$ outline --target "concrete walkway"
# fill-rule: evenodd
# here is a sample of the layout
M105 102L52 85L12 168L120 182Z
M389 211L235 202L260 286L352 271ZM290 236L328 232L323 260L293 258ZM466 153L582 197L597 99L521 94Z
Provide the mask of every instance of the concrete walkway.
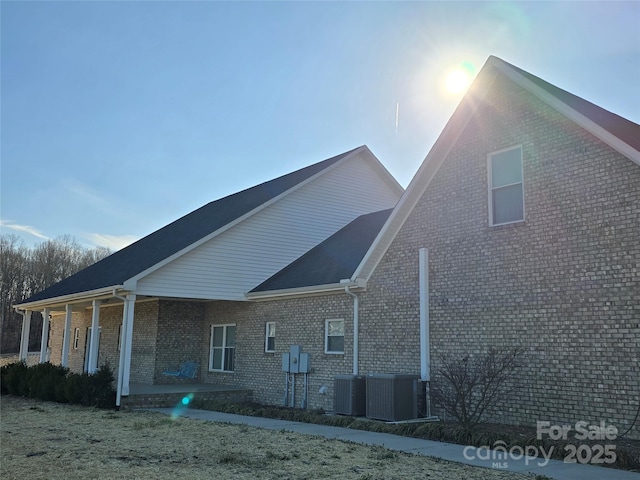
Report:
M259 417L254 417L186 408L155 408L148 410L170 415L176 415L206 421L248 425L276 431L284 430L307 435L312 435L362 444L383 446L388 449L439 458L480 467L490 468L494 467L513 472L540 475L560 480L640 480L640 474L608 468L589 465L567 463L557 460L549 460L521 455L519 451L512 451L513 455L497 456L495 451L462 446L460 445L346 428L311 424Z

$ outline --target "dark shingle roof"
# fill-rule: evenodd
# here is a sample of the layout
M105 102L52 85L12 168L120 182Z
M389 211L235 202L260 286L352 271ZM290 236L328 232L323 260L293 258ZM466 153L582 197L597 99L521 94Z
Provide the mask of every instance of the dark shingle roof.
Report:
M389 209L360 216L320 244L252 290L251 292L259 292L338 283L343 279L350 278L383 226L393 209Z
M584 99L551 84L503 60L498 59L508 66L576 111L589 119L637 150L640 150L640 125L602 108Z
M339 161L357 149L355 149L334 157L209 203L85 269L34 295L20 303L28 303L122 284L126 281L228 224Z

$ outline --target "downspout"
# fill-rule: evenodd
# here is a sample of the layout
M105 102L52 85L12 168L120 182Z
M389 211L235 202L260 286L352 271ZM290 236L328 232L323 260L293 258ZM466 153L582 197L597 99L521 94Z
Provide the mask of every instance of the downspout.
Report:
M122 393L122 388L124 372L124 363L125 347L124 349L127 327L126 323L127 315L126 309L129 308L125 297L122 297L116 294L116 289L113 289L113 297L123 301L123 316L120 339L120 351L116 395L116 410L120 409Z
M350 291L349 285L345 285L345 293L353 298L353 356L353 375L358 375L359 373L358 363L359 349L359 336L358 332L359 328L359 299L357 295Z
M424 248L419 248L419 301L420 309L419 313L420 319L420 361L421 379L425 384L425 389L428 389L430 384L430 351L429 318L429 262L428 249ZM426 416L430 417L430 394L425 390L426 410Z

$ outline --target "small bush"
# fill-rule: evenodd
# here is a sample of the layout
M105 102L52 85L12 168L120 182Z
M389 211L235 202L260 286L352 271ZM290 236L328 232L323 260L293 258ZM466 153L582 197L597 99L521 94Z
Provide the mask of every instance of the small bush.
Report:
M28 392L27 396L40 399L46 401L52 401L59 402L64 400L64 390L60 386L65 382L66 377L69 372L68 368L50 364L49 362L35 365L27 369L28 379Z
M58 366L48 363L38 364L28 368L23 361L0 367L0 377L1 393L40 399L46 401L52 401L104 408L110 408L114 406L116 393L112 386L114 377L108 365L103 365L94 375L72 373L65 367Z
M23 362L11 363L0 368L0 381L2 394L9 394L21 396L26 395L27 390L27 386L26 382L27 378L27 365Z

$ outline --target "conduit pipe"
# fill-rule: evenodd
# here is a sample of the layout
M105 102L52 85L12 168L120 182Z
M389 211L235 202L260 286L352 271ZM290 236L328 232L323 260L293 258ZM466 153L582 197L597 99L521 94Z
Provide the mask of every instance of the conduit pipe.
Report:
M430 345L429 322L429 260L428 249L424 248L419 248L419 300L420 340L420 358L421 380L425 383L426 417L431 417L430 402Z
M355 293L351 292L349 285L345 285L345 293L353 298L354 305L353 306L353 375L359 375L359 361L358 363L359 351L359 297Z
M429 260L428 253L428 249L424 248L419 248L419 290L420 312L420 357L421 377L422 381L430 381L430 355L429 332L429 275L428 264Z

